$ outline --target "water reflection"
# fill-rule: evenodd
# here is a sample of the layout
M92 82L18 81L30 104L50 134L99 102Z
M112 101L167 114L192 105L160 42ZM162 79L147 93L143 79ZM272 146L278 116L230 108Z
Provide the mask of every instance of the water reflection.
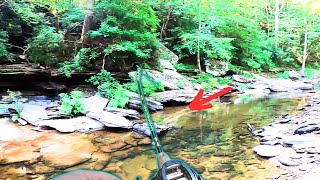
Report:
M198 170L205 179L269 179L277 170L266 161L259 160L250 149L260 142L247 131L246 123L250 123L258 128L269 123L277 115L288 113L296 113L296 110L304 105L304 98L292 98L290 99L265 99L242 104L215 104L212 108L205 111L191 112L185 107L168 108L164 111L153 114L153 119L159 123L171 123L180 128L172 130L161 137L164 148L172 157L182 159ZM88 168L112 172L124 179L134 179L138 174L142 179L146 179L156 170L156 161L154 152L148 138L143 138L139 134L130 132L116 133L101 131L88 134L73 133L69 134L61 134L54 131L35 132L28 126L21 127L6 120L1 119L0 124L0 155L15 163L0 165L0 178L11 179L47 179L59 173L79 168ZM60 146L64 149L63 153L55 152L44 154L42 149L50 146L52 150L56 149L53 145ZM65 162L74 162L73 167L59 166ZM31 155L39 157L34 160L29 161ZM12 133L16 135L11 137Z

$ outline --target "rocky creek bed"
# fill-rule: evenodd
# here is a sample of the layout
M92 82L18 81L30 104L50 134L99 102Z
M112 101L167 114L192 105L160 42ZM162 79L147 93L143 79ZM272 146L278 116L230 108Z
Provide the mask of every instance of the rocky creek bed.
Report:
M61 172L79 168L84 168L114 172L124 179L133 179L135 175L140 175L145 180L155 169L154 154L148 138L148 131L141 114L141 107L137 94L133 93L127 109L107 108L108 100L93 91L83 99L85 108L81 116L73 117L60 113L60 102L56 97L50 98L43 96L25 96L23 92L20 97L22 104L16 105L7 95L3 95L0 102L0 166L1 178L8 179L45 179ZM245 105L247 95L253 98L263 98L273 96L273 92L277 92L277 98L291 95L295 96L303 94L303 90L313 90L320 79L302 80L293 77L287 80L266 78L253 73L253 78L248 78L241 75L232 75L234 81L231 85L237 90L227 96L232 97L233 104L229 105L218 104L219 111L209 110L208 116L198 112L193 112L185 108L180 111L175 108L168 114L164 113L164 106L178 104L189 104L197 93L200 84L194 84L171 68L162 73L152 72L166 86L166 91L156 94L156 99L148 98L147 102L151 111L166 115L161 121L155 121L168 126L157 126L159 133L168 132L163 138L165 149L175 157L180 157L192 165L208 179L220 179L241 178L246 179L267 178L273 176L269 173L279 173L279 167L272 167L273 162L257 160L251 148L259 143L251 138L245 127L245 122L254 120L259 125L266 120L271 121L273 116L295 111L296 103L291 103L284 100L280 109L277 103L271 103L272 113L263 111L264 106L257 102ZM270 153L275 152L268 149L277 148L288 149L295 153L294 144L283 144L285 138L281 134L294 138L298 136L311 136L320 129L317 123L310 118L305 119L310 111L315 117L318 111L311 111L317 102L316 98L310 99L310 105L300 111L306 111L303 116L283 116L282 120L254 133L262 137L262 145L253 149L260 154L264 152ZM284 156L288 159L278 159L281 155L275 155L270 160L296 167L303 167L302 158L298 160L294 158L299 156ZM267 132L275 133L276 129L282 127L287 131L291 123L292 133L282 132L273 139ZM295 171L287 171L274 177L296 177ZM317 146L306 148L299 145L299 151L306 149L317 153ZM182 89L174 85L174 80L183 81L185 85ZM309 158L311 166L316 164L316 154L312 154ZM22 110L21 118L17 118L15 111ZM313 171L299 170L300 176ZM251 86L244 90L240 88L243 84ZM219 121L222 125L220 130L214 121ZM177 128L168 131L172 125ZM266 168L270 168L270 172L264 172ZM281 109L285 106L289 106L289 109ZM139 164L139 169L132 168ZM311 154L306 150L304 154ZM216 117L219 113L224 115ZM281 167L288 168L282 164ZM254 172L259 172L257 176Z
M320 117L320 93L317 92L306 93L305 97L307 100L306 104L300 108L298 114L285 114L277 117L275 121L269 125L255 131L253 131L253 134L260 137L260 144L252 149L260 156L266 158L282 171L282 172L273 176L274 179L305 179L303 180L319 179L320 173Z
M163 111L159 111L153 114L154 121L158 123L167 122L181 128L171 130L161 137L164 149L173 157L181 158L192 165L207 179L267 179L281 172L270 162L263 159L257 159L255 153L250 149L259 144L258 139L253 137L246 128L247 122L259 127L271 122L274 116L278 116L285 113L294 113L303 106L304 100L301 95L288 99L284 98L264 99L247 103L234 104L234 99L230 102L215 104L213 108L206 111L196 112L188 111L186 106L167 108ZM124 179L133 179L138 174L145 180L155 171L156 165L155 156L149 138L139 133L130 131L121 132L112 132L108 129L84 133L77 132L71 133L59 133L55 130L48 130L40 129L41 132L32 130L33 126L28 125L22 126L12 122L9 118L0 119L0 170L2 179L48 179L54 175L74 169L83 168L108 171L114 173Z

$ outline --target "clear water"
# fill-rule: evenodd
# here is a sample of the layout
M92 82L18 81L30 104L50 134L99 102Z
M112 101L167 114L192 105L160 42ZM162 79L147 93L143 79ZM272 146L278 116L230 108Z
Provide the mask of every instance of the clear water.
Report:
M271 122L276 115L297 113L296 109L304 105L304 98L299 97L287 99L263 99L244 104L217 104L211 109L204 111L190 112L186 106L172 108L168 108L164 111L153 114L153 119L158 123L171 123L180 128L172 130L161 137L162 144L167 153L172 157L184 160L200 172L205 179L269 179L279 171L263 159L258 158L250 149L258 144L258 139L254 137L248 132L246 124L249 123L258 128ZM54 130L42 132L31 131L31 126L21 127L8 121L0 120L0 161L2 154L6 158L16 158L20 155L23 159L25 154L32 154L37 155L41 149L53 144L58 147L65 147L60 154L49 156L51 162L64 163L58 159L62 155L66 162L72 161L80 154L85 154L87 149L95 152L90 159L82 163L66 168L56 168L43 157L32 161L0 165L1 179L46 179L60 173L79 168L88 168L109 171L124 179L134 179L135 175L146 179L155 172L156 166L155 155L151 145L147 143L149 138L144 138L133 132L112 133L107 131L101 131L88 134L73 133L65 134L58 133ZM107 151L110 146L115 146L121 149L116 151ZM5 155L6 147L18 147ZM67 146L66 142L75 144ZM72 150L73 147L81 148ZM66 157L63 153L69 153ZM16 149L21 147L21 151Z

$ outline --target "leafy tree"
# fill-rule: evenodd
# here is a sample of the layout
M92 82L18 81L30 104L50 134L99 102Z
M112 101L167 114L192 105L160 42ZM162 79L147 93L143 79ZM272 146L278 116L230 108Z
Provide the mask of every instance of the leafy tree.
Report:
M13 57L11 53L8 50L8 48L6 44L8 44L8 35L6 31L0 31L0 61L3 58L5 58L9 60L9 61L13 61Z
M58 53L60 52L62 45L62 38L63 38L62 34L55 32L55 28L47 26L41 26L36 30L38 34L34 37L33 37L29 45L30 53L32 61L42 63L47 65L51 65L55 64L60 61Z
M157 36L155 32L159 21L150 5L145 1L107 0L101 0L95 5L96 18L100 20L100 29L91 32L91 37L96 37L101 36L107 39L108 44L103 51L109 59L117 60L120 59L133 59L138 61L145 60L151 57L151 53L157 46Z

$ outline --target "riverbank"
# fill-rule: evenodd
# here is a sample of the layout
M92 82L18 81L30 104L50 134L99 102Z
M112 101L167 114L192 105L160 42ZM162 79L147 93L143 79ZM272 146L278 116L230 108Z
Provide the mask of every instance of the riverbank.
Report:
M259 155L267 159L282 172L273 176L274 179L297 179L301 180L303 179L308 180L315 179L319 179L320 159L320 92L311 92L304 95L307 100L305 105L299 109L299 114L285 114L276 118L276 120L271 124L253 132L256 135L260 137L260 144L252 149Z

